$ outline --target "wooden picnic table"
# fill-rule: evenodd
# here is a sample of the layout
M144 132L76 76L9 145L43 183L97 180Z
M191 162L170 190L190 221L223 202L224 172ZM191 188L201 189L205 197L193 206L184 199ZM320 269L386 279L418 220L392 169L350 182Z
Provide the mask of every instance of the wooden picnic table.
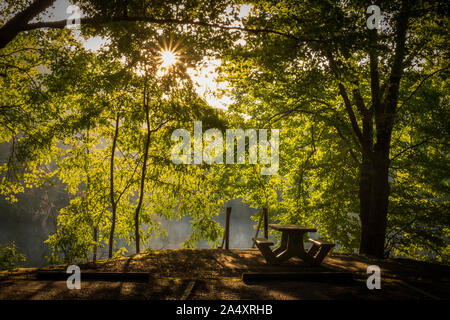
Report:
M275 230L282 232L281 241L279 247L273 250L277 260L281 262L293 257L297 256L306 262L312 263L312 257L305 251L304 246L304 234L310 232L318 232L315 228L306 227L301 225L295 225L269 224L269 227Z
M275 230L282 232L281 242L279 246L273 250L268 247L274 244L267 239L263 238L255 239L256 244L263 255L269 263L276 264L289 259L292 257L299 257L307 263L316 265L320 264L334 244L316 239L308 239L312 244L312 246L307 252L304 247L304 235L309 232L318 232L315 228L306 227L301 225L295 225L291 224L287 225L279 224L269 224L268 226Z

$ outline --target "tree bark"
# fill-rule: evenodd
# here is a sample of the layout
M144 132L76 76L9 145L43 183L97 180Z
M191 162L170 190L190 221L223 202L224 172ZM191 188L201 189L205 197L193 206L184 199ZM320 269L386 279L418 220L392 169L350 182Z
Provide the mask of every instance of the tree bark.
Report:
M147 127L145 142L144 149L143 161L141 174L140 187L140 192L137 206L135 212L135 239L136 253L140 253L140 236L139 232L140 226L139 219L140 211L142 206L145 188L145 181L147 164L150 141L151 130L150 129L150 119L148 102L146 97L147 93L146 86L145 82L144 93L144 97L143 102L146 119L146 123ZM147 79L144 80L147 81Z
M388 208L389 186L389 164L388 151L384 150L375 150L373 154L369 157L364 157L360 170L360 190L359 194L360 204L361 236L360 249L360 253L365 254L379 258L384 258L384 246Z
M7 44L15 38L20 32L24 30L28 23L34 18L44 11L53 4L56 0L36 0L25 9L17 14L5 24L0 28L0 49L4 48Z
M370 157L367 153L363 153L362 158L362 162L360 166L359 185L360 214L361 228L360 253L363 253L367 251L368 242L370 242L369 232L370 230L369 220L371 203L371 198L370 196L372 192L373 175L372 164Z
M94 226L93 231L93 238L96 243L98 240L98 227L96 226ZM93 252L93 262L96 262L97 258L97 245L94 245Z
M118 113L116 117L115 126L115 132L113 137L110 164L110 196L112 215L111 224L111 228L109 240L109 251L108 255L110 259L112 257L114 242L114 234L115 230L116 218L117 204L114 198L114 165L115 151L118 137L119 133L119 124L120 114Z
M389 184L390 146L398 100L400 81L403 75L403 62L406 51L406 35L412 2L404 1L396 20L395 50L389 78L387 84L386 97L382 100L378 79L377 55L374 49L369 50L370 61L372 102L372 112L374 112L374 119L376 131L376 142L373 147L373 151L369 150L368 142L363 139L363 159L360 172L360 204L361 234L360 253L367 254L379 258L385 258L384 251L390 188ZM370 32L371 39L376 41L376 33ZM363 127L365 118L363 114Z
M268 29L254 29L237 26L223 25L211 22L180 19L147 17L146 15L130 17L128 16L127 1L122 8L122 14L115 17L108 16L102 17L86 17L80 19L81 24L107 24L113 22L146 22L160 25L167 24L201 26L216 29L235 31L241 31L258 34L261 33L276 34L299 41L328 43L329 39L318 39L306 37L298 38L288 33L284 33L276 30ZM46 21L30 23L33 18L43 12L55 2L55 0L35 0L31 5L21 12L15 15L13 18L0 28L0 49L6 47L20 32L46 28L63 29L67 24L67 20L50 21Z

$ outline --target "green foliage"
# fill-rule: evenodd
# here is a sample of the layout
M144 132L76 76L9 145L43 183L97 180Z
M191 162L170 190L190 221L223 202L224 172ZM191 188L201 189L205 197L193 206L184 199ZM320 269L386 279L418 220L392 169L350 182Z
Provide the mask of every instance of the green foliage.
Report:
M20 253L18 248L15 242L13 242L1 248L0 249L0 270L7 270L12 269L16 267L21 263L26 261L26 259L25 255Z
M355 96L356 91L369 106L372 96L372 84L368 55L374 47L366 27L364 11L367 4L359 1L249 1L254 9L241 22L248 32L210 26L236 23L239 1L159 1L150 6L144 1L126 1L123 6L111 1L81 0L75 1L94 22L82 26L82 36L100 36L109 40L109 44L95 53L85 49L81 41L68 30L33 30L20 34L0 51L0 142L11 145L10 156L0 164L0 194L11 202L17 201L16 195L41 185L62 182L71 198L70 204L59 212L57 231L46 240L53 253L49 260L54 263L89 260L96 249L107 246L112 228L113 206L116 210L114 255L126 254L126 249L119 244L135 242L136 209L141 240L145 247L150 239L167 236L160 219L179 220L186 216L191 218L192 233L182 246L193 247L204 239L216 247L224 229L214 220L227 200L240 197L254 208L268 208L271 222L315 225L322 237L335 241L342 252L353 252L358 249L361 238L359 189L362 152L338 87L342 84ZM386 249L389 254L449 262L449 193L448 36L443 27L449 20L434 9L423 7L410 20L406 52L390 149L390 191ZM280 169L274 176L260 176L260 165L174 165L170 159L171 133L177 128L191 128L194 120L202 120L204 128L257 128L280 129ZM221 75L229 83L234 102L226 113L212 109L197 92L187 68L200 67L206 55L222 58ZM380 83L388 83L394 54L395 27L380 30L377 47ZM177 46L180 61L165 73L160 71L159 48L168 45ZM8 1L0 10L0 21L5 22L16 11L26 7L27 1ZM180 23L157 24L138 22L105 22L125 15ZM393 18L400 10L400 0L383 4L387 24L394 26ZM356 122L360 125L365 115L356 112ZM330 68L329 53L335 58L336 67Z
M99 245L92 239L92 229L89 224L90 216L90 212L87 212L83 198L76 198L70 201L70 205L60 210L58 217L58 223L57 232L49 237L46 241L53 253L49 258L49 262L55 264L63 262L66 263L70 263L78 261L82 261L88 259L90 253L95 245Z
M112 200L116 207L115 241L113 245L117 254L125 254L125 248L116 248L118 240L125 240L129 245L137 239L134 233L135 215L139 195L147 127L152 131L144 181L143 204L139 214L139 234L144 245L153 238L164 237L168 233L160 227L159 218L178 219L185 215L195 216L193 235L189 240L190 246L203 239L214 242L219 238L220 227L209 216L218 212L220 206L205 203L208 197L191 201L193 190L197 190L204 169L179 167L171 163L170 152L172 145L170 137L173 129L190 127L194 120L202 120L205 126L223 127L224 120L199 97L187 72L187 67L194 67L203 57L206 47L190 45L198 40L199 34L184 31L189 37L183 38L179 50L183 60L166 73L160 74L159 47L165 42L152 26L140 26L140 33L135 33L136 25L118 29L112 25L102 30L90 29L82 30L86 36L107 32L113 49L90 52L67 30L54 30L44 33L37 30L27 35L20 35L2 51L1 64L16 64L17 68L8 70L7 77L1 78L0 102L8 106L0 110L2 116L0 120L9 135L2 135L2 142L10 142L14 147L8 161L0 166L1 192L9 201L15 201L15 195L40 184L61 181L72 198L69 205L59 211L57 231L46 241L53 253L49 259L52 263L82 261L90 258L95 249L107 245L111 231ZM172 39L175 30L169 25L162 30L173 46L176 41ZM105 4L86 3L92 15ZM211 205L211 211L201 211L207 205ZM27 40L31 48L23 49ZM124 39L131 45L121 46ZM131 33L135 39L129 43ZM111 158L115 163L111 171ZM112 155L113 141L116 149ZM175 210L178 205L184 209ZM26 69L27 75L20 73Z
M390 199L389 232L387 238L387 247L393 254L412 257L416 259L427 260L431 259L443 262L449 262L449 246L448 239L450 235L448 226L450 225L449 198L449 185L448 174L450 170L448 138L450 134L448 125L449 121L448 102L448 69L423 84L418 92L402 106L395 138L395 142L392 159L392 173L394 181L392 187ZM414 79L406 79L411 82L415 80L414 72Z
M222 69L225 74L224 79L232 84L232 93L236 100L230 110L237 114L243 113L251 117L250 127L281 128L280 175L283 179L272 177L262 183L251 179L249 172L243 175L248 181L242 185L244 199L258 207L271 207L271 220L286 223L315 224L322 236L336 242L340 251L353 252L359 248L360 238L359 200L361 148L353 129L338 87L339 82L351 93L359 92L369 109L372 91L368 55L374 47L365 24L364 4L360 2L323 1L311 2L273 1L252 1L253 8L243 25L253 29L270 29L278 32L245 33L244 41L225 51ZM418 7L411 21L407 43L404 75L400 84L400 97L391 141L390 184L391 188L386 248L388 254L425 259L435 259L448 262L448 197L449 161L448 136L448 45L448 34L444 35L441 26L449 21L440 11L428 4L421 9L428 14L422 15ZM378 70L381 84L387 84L395 51L391 49L396 31L393 17L400 11L400 0L382 5L382 11L389 13L385 18L390 27L379 31L380 42L376 45L379 62ZM277 190L281 192L280 201L263 201L263 195ZM349 101L355 110L356 123L361 126L363 116L356 107L356 101ZM335 69L330 67L330 54L335 58Z

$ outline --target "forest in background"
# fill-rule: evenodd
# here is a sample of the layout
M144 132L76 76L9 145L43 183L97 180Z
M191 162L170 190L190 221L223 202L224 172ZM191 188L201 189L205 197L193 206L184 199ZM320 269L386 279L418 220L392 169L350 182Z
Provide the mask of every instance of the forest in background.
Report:
M1 136L0 192L2 200L18 205L26 194L26 211L50 215L55 229L46 242L51 252L50 263L97 259L99 247L107 250L109 257L126 253L123 242L138 252L146 249L150 240L167 235L160 218L176 221L188 216L192 233L181 243L185 247L194 247L202 240L216 247L224 234L218 219L227 200L240 198L254 209L268 208L270 221L316 226L321 236L336 243L340 252L358 252L378 257L400 256L448 263L450 253L449 238L450 215L449 211L448 4L444 1L392 1L379 3L382 13L381 29L368 29L366 8L372 3L364 1L249 1L227 0L114 1L88 0L73 1L83 12L79 31L67 28L67 20L47 20L42 17L55 0L6 0L0 8L0 116ZM279 171L274 175L260 175L261 164L242 164L214 164L177 165L171 160L172 134L179 127L192 131L194 121L202 121L203 129L280 129ZM215 90L216 96L227 95L233 99L226 110L215 108L198 92L191 71L201 73L209 59L219 59L218 80L228 85ZM97 51L86 49L83 42L91 37L100 37L109 41ZM166 64L162 53L171 53L174 61ZM249 8L248 15L240 15L243 4Z

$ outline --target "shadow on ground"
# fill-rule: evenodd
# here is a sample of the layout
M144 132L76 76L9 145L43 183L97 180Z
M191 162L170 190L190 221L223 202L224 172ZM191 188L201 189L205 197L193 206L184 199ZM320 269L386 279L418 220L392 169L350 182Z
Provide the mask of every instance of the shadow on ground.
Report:
M52 268L32 269L19 269L0 273L0 299L58 299L179 299L184 296L190 299L359 299L371 300L386 299L449 299L450 266L400 259L377 260L355 255L332 255L326 258L321 267L310 267L298 259L292 259L278 266L267 265L258 250L249 249L222 250L218 249L176 249L148 252L128 257L122 257L90 263L80 264L82 284L81 290L67 290L66 281L36 281L36 275L39 270L65 271L66 266L56 266ZM353 279L344 282L330 280L318 282L305 280L275 281L259 281L248 283L242 281L242 273L250 273L352 272ZM125 281L83 281L83 272L144 272L149 274L149 281L144 283L124 280ZM366 285L367 276L366 271L369 265L380 265L382 280L380 290L369 290ZM195 280L192 291L186 293L186 287Z

